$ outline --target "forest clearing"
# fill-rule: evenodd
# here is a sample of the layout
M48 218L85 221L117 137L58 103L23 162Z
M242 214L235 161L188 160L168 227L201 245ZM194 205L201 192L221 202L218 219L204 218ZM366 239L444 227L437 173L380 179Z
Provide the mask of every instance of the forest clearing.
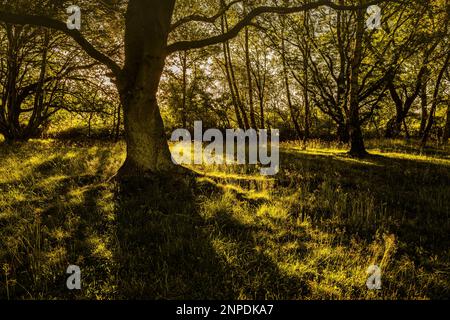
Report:
M256 300L446 300L450 295L450 0L72 0L7 0L0 2L0 300ZM182 310L209 310L183 303Z

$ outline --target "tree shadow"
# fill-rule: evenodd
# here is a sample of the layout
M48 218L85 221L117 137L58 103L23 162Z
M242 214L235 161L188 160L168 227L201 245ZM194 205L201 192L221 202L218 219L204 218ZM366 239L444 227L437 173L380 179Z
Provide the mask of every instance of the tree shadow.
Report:
M98 173L90 174L74 171L73 163L84 160L83 154L73 158L65 157L63 152L39 162L35 161L29 164L32 168L27 175L11 175L16 179L0 183L0 190L12 195L7 201L0 204L0 213L9 213L0 217L0 258L8 267L12 282L8 289L10 297L15 298L38 299L42 297L64 299L74 299L96 295L88 292L97 290L99 286L107 281L108 263L94 251L103 246L109 236L110 228L104 205L108 187L103 183L100 171L104 169L106 155L102 153L95 154L99 159ZM69 291L66 286L67 275L66 270L71 263L82 267L86 290L82 292ZM3 286L0 290L0 296L7 295ZM0 273L0 282L5 283L4 274Z
M263 253L257 251L252 229L242 225L226 213L219 217L208 220L201 216L197 195L210 196L221 191L212 185L176 177L154 176L154 178L119 182L116 189L117 217L117 239L118 243L116 257L119 267L118 277L119 281L118 292L120 298L125 299L236 299L240 297L266 298L269 292L275 292L286 299L299 296L304 292L305 284L300 280L283 274L272 260ZM242 250L241 255L245 256L243 265L233 265L224 257L218 254L211 235L220 232L220 233ZM296 288L296 292L286 291L286 288Z
M321 192L325 189L332 193L334 198L347 196L349 204L348 210L352 209L350 204L370 199L374 199L373 206L374 216L372 220L363 221L364 217L359 218L360 223L354 224L355 231L364 236L362 228L367 227L367 235L369 239L384 222L385 232L394 232L412 247L417 244L427 246L431 249L442 248L449 244L448 234L450 227L448 216L450 209L449 183L450 179L450 166L435 159L422 159L407 157L393 157L381 155L369 155L361 159L353 158L345 154L310 153L290 150L282 153L282 168L290 172L296 172L291 176L283 173L277 180L278 187L294 188L298 186L304 186L309 194L316 194ZM326 220L334 214L329 210L324 212L317 211L310 213L320 222L323 214ZM344 225L346 217L343 216L342 221Z

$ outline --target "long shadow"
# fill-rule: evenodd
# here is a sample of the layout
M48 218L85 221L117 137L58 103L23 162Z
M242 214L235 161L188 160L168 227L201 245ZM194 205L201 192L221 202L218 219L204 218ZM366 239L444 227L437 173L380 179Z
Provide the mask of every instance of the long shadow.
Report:
M100 173L92 175L79 175L70 172L71 162L80 159L66 159L61 154L34 166L31 175L0 184L0 190L24 190L24 197L9 200L6 205L13 214L6 216L0 220L2 235L14 237L18 247L10 252L2 250L5 243L0 242L3 263L7 263L14 272L13 276L19 285L10 287L10 298L33 298L46 297L62 299L73 299L87 297L86 291L99 290L99 285L108 280L107 272L110 266L92 255L93 250L91 240L96 239L102 240L109 238L110 228L105 212L101 207L103 192L108 192L107 187L102 182L102 177ZM69 264L78 264L83 269L83 280L87 290L79 292L67 290L66 283L67 276L65 272ZM3 286L0 290L0 296L6 296ZM0 282L4 283L4 275L0 273ZM107 161L102 153L100 162ZM104 164L100 163L99 171L103 169ZM49 185L44 184L49 178ZM42 190L42 182L46 190ZM51 180L57 175L57 180Z
M450 229L448 218L450 211L450 195L444 191L450 189L450 166L446 164L412 159L395 158L379 155L371 155L362 159L355 159L342 154L316 154L294 151L282 153L282 168L297 174L293 176L282 174L277 181L279 187L294 188L301 185L309 188L308 192L312 194L319 190L324 182L331 184L331 188L340 189L347 193L357 196L363 194L369 195L374 198L381 219L392 219L389 231L398 233L407 243L425 245L431 249L444 247L450 243L448 236ZM376 225L370 230L375 232Z
M199 206L196 198L199 193L205 197L220 191L213 186L200 185L193 181L180 178L156 176L151 179L146 179L120 182L117 188L117 237L118 243L116 258L119 264L119 297L125 299L235 299L241 296L264 299L271 290L287 299L300 296L305 285L300 280L285 276L269 258L255 249L256 244L252 236L253 231L239 224L228 214L206 221L199 213ZM232 266L224 257L219 255L212 242L211 235L220 232L242 250L241 254L246 257L244 265ZM286 292L285 287L299 289L294 292Z
M179 177L155 176L151 178L122 180L117 183L115 196L117 225L116 236L117 242L115 259L118 265L118 299L203 299L233 296L233 292L228 292L226 284L227 270L218 260L203 229L203 222L198 213L190 181Z
M237 262L229 265L232 277L231 281L240 288L240 294L257 300L271 299L269 300L278 299L284 300L301 299L309 295L310 290L307 280L283 272L271 257L258 248L263 248L267 246L266 241L275 241L277 247L276 251L281 250L284 244L292 243L293 241L297 242L298 246L293 252L299 260L306 256L307 250L301 240L305 239L304 230L298 230L279 236L270 227L259 225L246 225L239 221L229 212L220 212L207 221L216 229L215 232L224 241L228 243L233 243L239 252L237 256ZM292 223L284 221L285 224L283 230L288 229L285 223ZM268 237L260 237L264 234L268 235ZM272 221L275 225L278 221ZM277 255L279 252L271 252ZM302 237L297 235L302 233Z
M200 214L199 196L206 197L219 194L222 190L211 184L202 184L190 178L155 176L151 179L140 179L110 183L103 183L101 175L79 175L69 171L71 160L58 156L34 166L33 175L48 179L56 175L66 175L51 184L51 188L41 192L33 177L25 177L3 184L0 188L13 188L26 187L35 197L8 203L22 219L26 219L30 225L25 230L11 229L19 239L42 239L42 245L25 248L31 255L20 252L19 260L12 256L7 256L7 261L14 268L17 281L22 285L11 289L10 295L17 298L44 297L79 299L96 297L126 299L235 299L239 297L265 298L270 294L285 298L300 297L306 293L305 284L299 279L285 275L271 259L263 253L256 250L255 234L258 230L247 227L234 220L230 213L206 221ZM240 255L245 257L239 265L232 265L223 255L219 254L213 243L212 233L221 235L242 249ZM82 268L83 291L67 291L66 284L67 277L65 270L69 264L77 264ZM16 217L0 222L11 227L16 223ZM99 172L103 168L106 158L100 157ZM55 257L55 262L44 261L47 256ZM61 232L64 238L57 239L55 235ZM60 249L64 258L57 258ZM112 257L108 258L108 251L112 251ZM1 289L0 296L7 294ZM113 211L104 207L113 206ZM0 282L5 278L0 274Z

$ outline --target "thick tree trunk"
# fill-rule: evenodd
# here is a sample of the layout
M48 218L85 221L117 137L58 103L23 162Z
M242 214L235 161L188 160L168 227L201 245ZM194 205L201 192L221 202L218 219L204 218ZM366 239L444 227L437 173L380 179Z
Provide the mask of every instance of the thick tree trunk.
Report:
M124 111L125 137L127 144L127 157L125 162L120 171L120 175L136 175L154 172L169 171L174 165L171 160L171 156L164 130L164 127L156 97L156 91L151 88L140 88L134 92L133 96L125 100L124 105ZM155 72L153 76L155 79L160 76Z
M125 41L126 56L124 69L118 82L121 98L124 108L124 119L127 147L127 155L126 160L119 172L119 176L136 176L158 172L172 171L176 167L172 161L157 100L157 93L166 58L166 48L171 19L175 0L134 0L128 5Z
M338 124L337 132L337 136L340 142L344 143L348 143L350 141L350 137L348 125L344 122Z
M360 157L358 156L363 156L367 154L364 143L363 136L360 124L359 113L359 109L352 109L352 113L350 116L348 125L350 129L350 145L351 143L350 155Z
M395 117L391 119L390 119L387 124L386 127L385 138L391 139L399 137L400 133L401 135L401 130L403 122L403 118L401 117Z
M347 116L350 138L351 147L350 154L357 157L366 155L367 153L365 147L361 128L361 124L359 114L359 77L362 58L362 45L364 29L364 12L361 8L357 13L357 25L354 52L352 63L350 83L349 102L350 109Z

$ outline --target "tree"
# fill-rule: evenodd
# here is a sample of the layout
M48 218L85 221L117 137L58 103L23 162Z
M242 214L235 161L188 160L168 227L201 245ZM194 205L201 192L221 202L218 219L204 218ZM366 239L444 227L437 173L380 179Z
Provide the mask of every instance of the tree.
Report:
M82 70L94 68L95 63L89 63L83 64L83 59L80 55L80 50L69 47L66 39L48 30L44 30L33 27L5 24L4 28L0 29L1 38L0 42L2 46L0 61L0 88L1 92L0 111L0 132L7 141L25 141L31 138L39 136L52 116L66 105L71 92L68 87L68 83L79 82Z
M101 51L85 38L79 30L69 30L65 23L51 17L22 11L5 8L0 9L0 21L20 25L30 25L46 27L60 31L71 37L76 42L93 58L108 67L115 79L124 109L125 133L127 145L127 157L119 172L121 176L132 176L155 172L176 171L176 167L171 160L171 156L164 132L164 126L157 99L157 92L167 56L175 52L196 49L225 42L236 36L257 17L264 14L288 14L309 10L325 5L337 10L356 10L360 18L359 34L364 27L364 10L368 5L383 2L382 0L356 5L338 5L331 1L325 0L291 6L259 6L252 9L238 22L226 32L200 39L176 41L169 44L170 33L177 28L188 23L196 22L213 23L224 15L228 8L239 1L233 1L224 7L220 7L218 13L211 17L195 14L180 19L172 23L176 3L181 2L174 0L131 0L127 2L125 18L124 59L123 66ZM357 104L358 76L360 61L357 56L353 65L352 78L353 83L350 101L353 111L351 126L351 136L354 141L361 142L358 126L356 122L357 112L355 108ZM354 152L361 148L361 143L354 143ZM358 47L360 41L356 41Z

